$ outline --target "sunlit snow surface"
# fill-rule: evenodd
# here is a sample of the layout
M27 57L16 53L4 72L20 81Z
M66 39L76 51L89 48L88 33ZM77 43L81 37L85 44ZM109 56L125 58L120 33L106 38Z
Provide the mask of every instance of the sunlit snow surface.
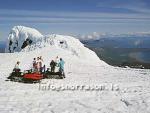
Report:
M42 36L41 41L36 41L31 45L23 50L13 53L8 53L0 54L0 113L149 113L150 109L150 71L148 70L133 69L127 68L126 69L115 67L110 66L105 63L98 58L95 53L88 49L84 47L84 45L74 38L69 36L55 35ZM62 80L50 79L46 79L42 80L40 84L39 83L33 84L27 84L8 81L5 81L9 75L15 65L16 61L21 61L21 70L30 69L33 58L38 56L42 56L47 67L48 67L51 60L58 56L63 58L66 62L65 67L66 78ZM73 86L77 85L81 86L104 85L109 88L101 91L77 90L51 91L53 90L41 90L40 86L44 84L51 84L55 86L66 85ZM109 89L112 84L118 87L116 90ZM62 45L60 45L60 41L66 42ZM18 37L19 40L22 37Z

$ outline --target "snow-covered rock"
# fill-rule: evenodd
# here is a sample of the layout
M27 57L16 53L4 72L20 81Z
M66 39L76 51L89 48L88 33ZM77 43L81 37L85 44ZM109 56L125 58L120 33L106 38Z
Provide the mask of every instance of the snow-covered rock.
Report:
M43 35L38 31L35 29L27 27L21 26L14 26L11 30L8 37L6 52L12 52L10 53L17 52L18 52L22 50L22 48L24 48L27 43L27 45L30 44L35 44L37 42L42 40L43 39Z

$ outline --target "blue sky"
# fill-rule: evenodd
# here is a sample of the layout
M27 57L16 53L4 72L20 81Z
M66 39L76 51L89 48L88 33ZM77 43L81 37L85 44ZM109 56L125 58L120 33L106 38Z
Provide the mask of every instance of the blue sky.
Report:
M44 34L56 33L61 34L73 35L84 34L88 34L93 32L106 33L115 33L117 34L133 32L150 32L150 0L0 0L0 40L5 40L11 28L16 25L22 25L36 28L37 29Z

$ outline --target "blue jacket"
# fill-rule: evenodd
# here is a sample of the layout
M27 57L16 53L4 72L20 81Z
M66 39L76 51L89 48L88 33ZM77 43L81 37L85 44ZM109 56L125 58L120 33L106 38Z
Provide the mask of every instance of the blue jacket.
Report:
M61 69L65 70L64 69L64 65L66 63L62 60L61 60L58 65L60 68Z

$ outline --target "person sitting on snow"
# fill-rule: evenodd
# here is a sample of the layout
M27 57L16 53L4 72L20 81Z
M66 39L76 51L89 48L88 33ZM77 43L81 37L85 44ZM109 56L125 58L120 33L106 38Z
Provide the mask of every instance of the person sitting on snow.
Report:
M50 63L51 71L51 72L55 72L56 61L55 63L53 59Z
M61 72L62 77L66 78L65 77L64 68L65 61L61 58L60 57L60 62L58 63L59 69L60 74Z
M16 64L15 65L15 66L13 70L16 72L20 72L20 62L18 60Z

